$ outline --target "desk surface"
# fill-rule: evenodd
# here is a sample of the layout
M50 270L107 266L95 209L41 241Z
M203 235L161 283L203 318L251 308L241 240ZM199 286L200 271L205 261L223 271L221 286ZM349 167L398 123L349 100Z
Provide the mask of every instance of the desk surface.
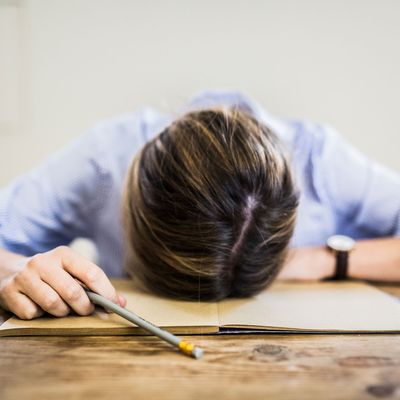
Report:
M154 398L175 399L258 399L274 398L285 399L383 399L400 398L400 335L376 334L351 335L347 334L311 335L253 334L247 335L191 336L190 340L204 347L206 354L202 360L196 360L183 356L164 343L153 337L48 337L0 338L0 396L1 400L14 399L110 399L150 399ZM381 286L385 291L400 296L400 286L387 285Z

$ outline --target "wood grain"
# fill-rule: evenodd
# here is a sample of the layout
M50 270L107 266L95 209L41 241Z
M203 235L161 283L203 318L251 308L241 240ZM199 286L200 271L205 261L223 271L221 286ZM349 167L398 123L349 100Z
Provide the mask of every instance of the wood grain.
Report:
M269 398L290 399L385 399L400 398L400 336L383 334L369 335L301 335L254 334L246 335L192 336L187 338L204 347L206 354L202 360L194 360L181 355L166 344L152 337L29 337L21 338L5 337L0 339L0 396L1 400L16 399L109 399L151 399L155 398L172 399L265 399ZM400 294L400 289L392 286L390 292Z

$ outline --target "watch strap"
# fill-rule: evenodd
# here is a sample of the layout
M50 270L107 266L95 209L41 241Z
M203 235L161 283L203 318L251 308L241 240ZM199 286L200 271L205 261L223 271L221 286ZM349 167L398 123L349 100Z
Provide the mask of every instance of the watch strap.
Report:
M345 251L336 251L336 264L335 273L333 277L332 276L332 280L342 280L347 279L348 275L348 266L349 252Z

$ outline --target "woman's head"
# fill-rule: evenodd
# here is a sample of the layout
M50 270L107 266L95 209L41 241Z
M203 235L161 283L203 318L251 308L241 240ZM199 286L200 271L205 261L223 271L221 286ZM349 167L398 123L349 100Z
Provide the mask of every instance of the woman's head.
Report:
M266 287L277 274L284 260L287 247L293 231L298 198L287 159L278 139L271 130L248 114L235 108L231 109L206 109L188 113L177 119L137 154L128 172L124 196L124 219L127 247L126 267L129 273L140 280L147 288L158 293L179 298L210 300L217 300L227 297L242 297L254 294Z

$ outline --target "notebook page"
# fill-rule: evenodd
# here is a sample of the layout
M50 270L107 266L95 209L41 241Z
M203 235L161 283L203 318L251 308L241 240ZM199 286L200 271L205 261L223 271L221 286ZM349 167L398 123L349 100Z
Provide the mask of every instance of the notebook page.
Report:
M308 331L373 332L400 331L400 302L395 298L366 283L356 282L344 282L286 283L276 282L267 290L252 298L246 299L231 299L220 303L218 307L221 326L270 328L274 329Z

